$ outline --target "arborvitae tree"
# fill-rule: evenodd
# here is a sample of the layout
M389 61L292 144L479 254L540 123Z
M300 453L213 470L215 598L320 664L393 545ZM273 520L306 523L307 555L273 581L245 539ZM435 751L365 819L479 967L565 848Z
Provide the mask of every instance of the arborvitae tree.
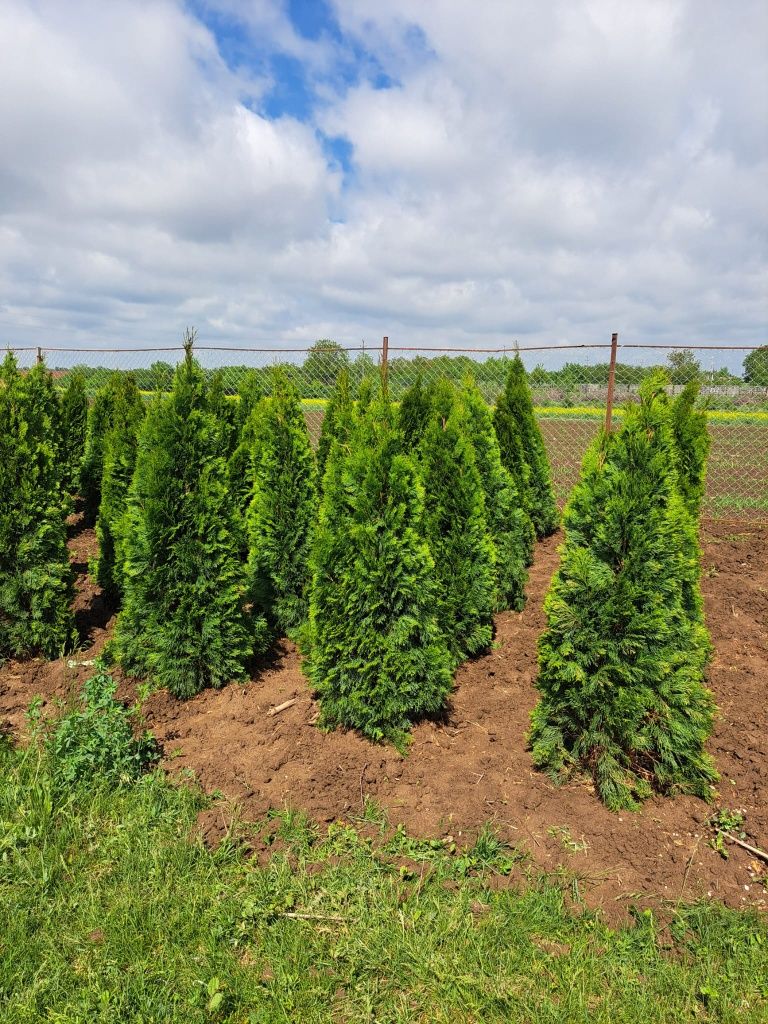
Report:
M80 488L84 506L84 517L87 524L95 523L101 496L100 492L103 469L104 447L105 438L111 427L113 409L122 374L112 373L97 391L88 413L86 440L80 475Z
M317 508L314 456L300 401L293 386L282 372L276 372L271 396L263 402L255 432L252 454L254 489L248 513L249 558L248 563L249 585L254 606L263 610L271 624L277 631L285 633L299 626L306 617L309 585L309 556Z
M459 662L488 648L493 636L492 614L496 595L495 572L496 553L488 528L482 482L478 470L464 410L452 385L443 380L434 388L431 415L420 450L420 461L425 494L425 533L435 565L437 588L437 618L455 660Z
M423 537L424 496L416 466L404 452L389 403L380 397L362 412L356 411L351 437L332 443L312 558L313 576L310 605L308 673L319 696L323 725L355 728L374 741L389 739L402 747L409 724L419 717L441 711L452 686L451 657L435 615L437 595L433 561Z
M706 796L717 773L702 747L713 726L713 697L702 683L709 647L706 631L685 609L687 531L691 528L690 516L679 493L669 404L657 381L652 379L641 388L641 405L628 407L619 433L600 437L585 456L581 477L567 506L561 562L545 602L547 627L539 642L539 689L542 697L532 716L531 739L534 763L558 777L579 766L592 773L599 796L612 808L632 807L654 787Z
M212 374L208 386L208 403L209 409L219 420L225 458L229 458L233 453L239 442L237 426L237 412L234 399L228 397L226 390L224 371L220 369Z
M699 541L699 520L705 485L706 466L710 443L705 410L696 408L700 385L696 379L687 383L678 397L671 405L671 417L678 485L681 496L689 515L681 550L684 560L683 603L693 622L703 628L704 620L703 602L701 592L701 551ZM656 385L656 393L660 402L668 402L664 387L667 381L665 377L659 376Z
M375 388L373 379L369 376L365 376L361 380L358 387L358 394L356 406L359 415L362 416L370 407L374 399Z
M522 361L519 356L515 356L510 368L504 391L498 400L494 416L494 421L501 450L502 462L512 475L532 520L538 538L550 535L557 529L559 517L551 481L551 473L542 434L535 418L531 395Z
M227 467L230 490L234 512L237 537L237 548L242 561L247 562L248 554L247 515L251 500L254 482L252 460L252 452L263 405L262 400L263 394L258 375L252 370L246 372L241 379L235 410L236 445L229 458Z
M67 492L73 493L78 490L80 483L80 470L84 452L88 412L88 402L83 375L77 371L68 373L60 401L60 423L61 435L59 447L62 464L62 484Z
M398 409L397 425L402 434L407 446L412 449L420 444L430 420L431 410L431 402L429 393L423 385L422 377L419 373L412 385L407 389L403 396Z
M316 456L318 481L321 488L324 473L331 446L334 439L343 443L349 435L354 407L351 388L349 370L344 368L339 373L323 419Z
M476 465L482 481L488 527L496 548L496 580L495 611L507 609L521 610L525 603L524 591L527 578L527 566L531 564L535 535L530 518L522 505L510 473L502 466L498 442L493 426L492 415L480 391L472 380L466 380L460 397L465 411L465 427L474 450Z
M186 358L176 370L170 396L159 396L149 408L140 436L137 459L122 530L123 604L115 635L115 651L124 668L131 674L147 676L179 697L189 697L207 686L220 686L231 680L245 678L248 656L266 649L266 627L262 618L248 619L244 611L245 593L244 567L237 560L233 544L232 508L226 485L226 470L219 424L207 407L205 379L188 346Z
M0 373L0 657L28 655L38 653L54 658L73 645L76 636L70 605L73 594L72 573L66 541L65 517L69 504L61 486L61 468L56 443L58 408L53 380L43 364L38 364L22 378L13 355L7 354Z
M253 410L264 396L259 377L255 371L249 369L241 376L238 388L237 399L235 403L235 423L238 434L238 441L242 440L241 436L247 424Z
M128 494L135 467L139 432L145 413L144 403L133 379L125 375L118 384L111 416L111 426L105 438L100 504L96 528L99 550L95 574L107 600L117 603L123 591L122 579L121 524L125 511Z
M701 387L699 381L690 381L682 390L672 406L672 419L677 451L677 465L680 489L689 512L697 519L700 514L704 494L706 466L710 445L710 439L707 427L706 410L695 407Z

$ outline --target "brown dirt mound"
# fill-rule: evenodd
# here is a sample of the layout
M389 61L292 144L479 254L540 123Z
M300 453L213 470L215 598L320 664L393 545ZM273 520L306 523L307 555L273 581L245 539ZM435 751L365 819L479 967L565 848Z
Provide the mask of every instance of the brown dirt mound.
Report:
M246 685L231 685L182 703L160 690L144 705L147 723L162 744L168 771L192 770L207 791L218 790L240 806L244 820L259 819L268 809L288 805L324 822L358 815L365 797L372 797L414 835L453 835L459 843L470 840L488 820L512 843L528 852L534 863L549 872L562 866L580 879L580 892L614 919L630 902L647 903L711 895L734 907L768 907L768 896L758 877L762 868L747 852L731 845L728 861L709 846L712 806L692 797L651 798L638 813L613 814L600 805L588 780L559 788L533 769L524 737L535 700L536 642L543 625L542 600L557 562L558 536L538 545L528 588L528 604L524 612L497 616L497 649L458 670L452 704L445 721L418 724L406 758L389 747L375 746L353 733L323 734L315 725L318 709L311 697L295 646L283 640L272 663ZM768 786L765 775L767 744L765 689L768 662L768 529L709 523L703 528L705 608L716 652L709 679L721 712L709 746L722 776L716 806L746 811L746 831L753 846L768 846ZM24 710L35 695L62 698L86 677L112 626L97 587L82 574L76 604L87 647L81 655L53 662L12 662L0 669L0 727L22 729ZM80 568L94 552L93 532L75 530L70 545ZM224 825L221 808L202 822L212 839ZM267 711L295 697L294 704L272 717Z

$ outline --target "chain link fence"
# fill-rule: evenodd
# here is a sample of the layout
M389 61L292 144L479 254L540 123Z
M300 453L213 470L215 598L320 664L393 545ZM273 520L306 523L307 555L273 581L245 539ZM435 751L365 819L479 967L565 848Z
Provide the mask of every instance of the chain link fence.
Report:
M347 368L355 387L367 376L376 376L385 363L390 394L396 402L419 377L426 384L444 377L459 383L470 373L491 406L503 387L511 360L518 351L528 370L535 406L549 454L557 497L562 506L578 477L582 456L604 420L608 393L610 345L544 347L498 350L461 350L390 347L386 341L379 347L342 347L325 341L305 349L268 349L195 346L195 354L207 374L220 373L225 393L235 396L246 372L255 374L265 394L270 391L273 368L280 366L293 382L301 397L310 434L317 442L326 404L341 368ZM735 350L706 346L708 359L699 347L621 346L616 364L612 414L619 422L623 403L637 399L639 385L653 366L664 366L672 376L671 392L676 394L691 375L701 376L702 396L709 409L709 427L712 440L704 515L748 522L768 522L768 388L750 386L732 369L716 369L717 353ZM91 396L113 371L132 372L140 389L148 395L169 389L175 366L183 355L182 346L145 349L97 349L31 348L14 350L22 366L42 358L60 381L76 368L84 375ZM557 360L558 369L548 367Z

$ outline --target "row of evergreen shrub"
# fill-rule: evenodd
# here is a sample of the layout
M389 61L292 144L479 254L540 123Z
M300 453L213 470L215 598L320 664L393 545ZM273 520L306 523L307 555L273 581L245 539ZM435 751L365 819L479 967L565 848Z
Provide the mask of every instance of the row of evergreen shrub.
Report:
M534 537L552 533L558 520L547 460L521 361L514 359L504 391L492 413L474 383L413 384L396 407L382 386L365 379L355 401L348 376L342 370L326 412L317 454L313 454L298 396L285 376L276 375L268 398L254 374L243 379L238 402L227 397L220 379L203 374L189 347L169 390L146 405L130 375L116 375L96 394L85 425L85 392L74 374L60 397L42 365L23 375L7 356L0 383L0 654L59 653L74 640L65 522L77 486L99 537L98 581L121 610L112 650L125 669L185 696L247 676L251 659L266 652L274 636L292 633L301 642L326 725L355 727L371 738L402 741L411 720L444 707L456 664L489 648L494 610L522 608ZM712 724L713 705L702 679L710 651L701 605L698 534L708 437L693 383L671 404L661 376L650 377L616 433L597 438L566 511L561 565L546 602L547 628L540 641L540 702L532 717L533 761L558 777L585 766L610 807L630 806L654 787L705 793L715 774L702 746Z
M0 369L0 658L38 654L55 657L73 645L76 637L70 605L73 595L73 578L66 542L66 518L72 506L67 492L74 484L82 446L85 398L78 399L78 377L73 377L61 401L52 378L42 363L22 374L12 353L7 354Z

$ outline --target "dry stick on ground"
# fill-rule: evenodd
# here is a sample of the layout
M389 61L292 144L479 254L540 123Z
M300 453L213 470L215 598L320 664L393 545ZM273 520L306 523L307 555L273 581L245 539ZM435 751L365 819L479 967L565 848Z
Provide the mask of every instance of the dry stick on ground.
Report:
M361 810L364 811L365 809L365 802L364 798L363 785L364 775L368 765L367 761L363 767L361 771L360 778L360 790Z
M740 846L754 855L768 862L768 853L765 852L743 841L737 837L727 832L720 833L727 839Z
M272 708L267 711L267 716L272 717L294 705L297 701L299 697L295 697L286 701L279 705Z
M678 898L677 905L679 906L682 900L684 891L687 883L688 877L694 857L698 849L701 839L700 835L696 840L692 851L689 857L685 870L680 892Z

